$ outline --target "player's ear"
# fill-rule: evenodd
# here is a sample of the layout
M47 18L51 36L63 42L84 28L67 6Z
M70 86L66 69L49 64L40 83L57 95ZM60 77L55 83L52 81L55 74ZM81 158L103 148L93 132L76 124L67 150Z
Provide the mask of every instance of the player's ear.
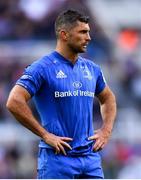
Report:
M60 30L60 35L62 39L66 41L68 39L68 35L67 31L63 30L61 32Z

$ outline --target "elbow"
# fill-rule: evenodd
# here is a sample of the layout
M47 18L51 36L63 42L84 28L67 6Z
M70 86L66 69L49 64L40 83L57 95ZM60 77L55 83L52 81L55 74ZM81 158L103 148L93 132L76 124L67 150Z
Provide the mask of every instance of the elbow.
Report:
M113 92L111 95L112 100L115 102L116 102L116 97Z
M20 108L21 107L25 104L28 99L28 97L23 90L24 89L19 88L21 87L15 86L11 91L6 103L6 107L10 112L14 114L18 112Z
M21 101L18 97L18 96L13 95L15 96L11 95L13 96L10 95L8 99L6 104L6 108L12 113L17 112L18 108L20 107Z
M116 104L116 95L115 97L114 93L112 93L112 98L114 103Z
M109 104L110 104L114 107L116 108L116 97L112 91L109 95L109 97L107 97L106 103Z
M9 97L6 103L6 107L11 113L13 111L15 100L13 98Z

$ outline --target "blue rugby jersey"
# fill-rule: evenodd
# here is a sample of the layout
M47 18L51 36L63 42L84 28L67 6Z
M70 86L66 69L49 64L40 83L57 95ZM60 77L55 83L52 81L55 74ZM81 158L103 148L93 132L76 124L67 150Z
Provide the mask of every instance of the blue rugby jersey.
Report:
M106 84L101 71L100 67L91 61L86 59L79 56L74 66L70 61L66 59L60 54L55 51L37 61L36 61L26 68L24 73L21 77L16 84L20 85L26 89L34 98L35 104L40 116L42 126L49 132L54 134L58 136L63 136L73 138L73 142L69 142L72 148L71 152L69 149L68 153L73 154L85 154L91 150L93 142L88 140L88 137L94 135L93 118L93 106L94 96L98 94L105 88ZM52 148L41 139L39 146L43 147Z

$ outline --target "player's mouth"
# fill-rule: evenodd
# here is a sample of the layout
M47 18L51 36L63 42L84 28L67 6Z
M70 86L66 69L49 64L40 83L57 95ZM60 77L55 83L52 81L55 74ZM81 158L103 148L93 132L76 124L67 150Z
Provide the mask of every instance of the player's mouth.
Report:
M87 44L83 44L83 48L85 48L86 49L88 45L88 42Z
M86 48L87 47L89 43L87 42L86 42L82 44L84 48L85 47Z

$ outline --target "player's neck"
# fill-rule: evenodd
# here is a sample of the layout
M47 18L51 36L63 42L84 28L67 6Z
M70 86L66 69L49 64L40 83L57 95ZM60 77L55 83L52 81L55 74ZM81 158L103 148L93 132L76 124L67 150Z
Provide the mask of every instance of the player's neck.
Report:
M64 57L70 61L71 61L74 65L77 60L78 56L78 54L73 52L69 49L66 47L56 46L56 49L55 50Z

